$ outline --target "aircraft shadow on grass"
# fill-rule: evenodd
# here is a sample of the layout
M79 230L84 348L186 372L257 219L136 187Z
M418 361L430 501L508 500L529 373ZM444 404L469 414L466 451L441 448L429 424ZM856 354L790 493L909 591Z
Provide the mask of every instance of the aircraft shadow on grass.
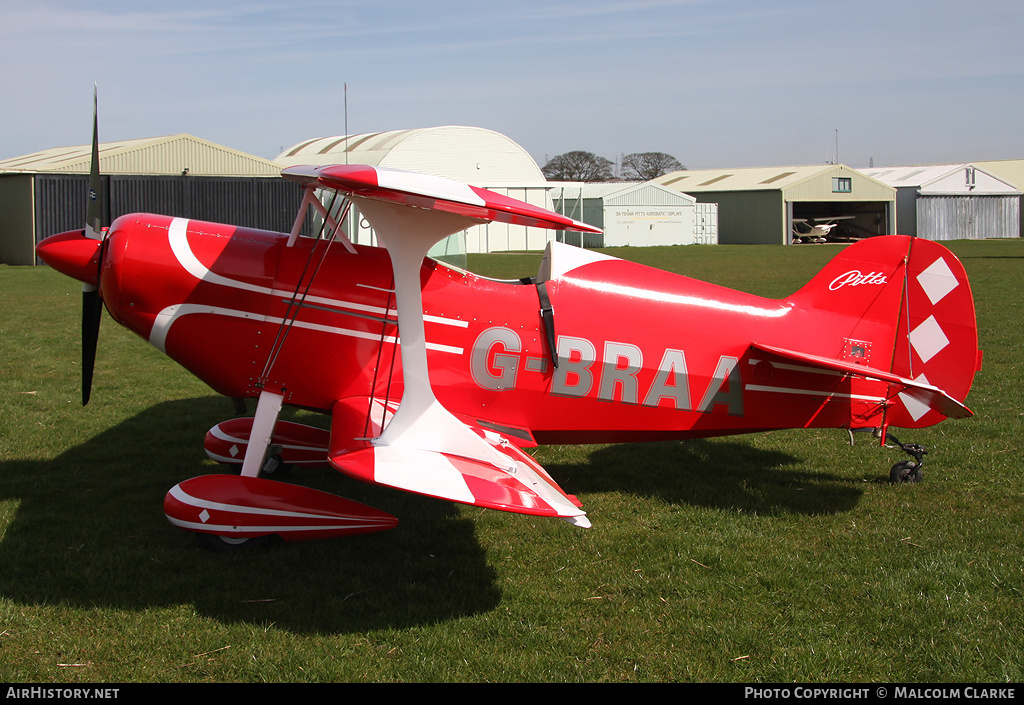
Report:
M232 414L231 404L220 396L160 403L49 461L11 461L0 476L0 500L15 507L0 534L0 595L16 602L139 610L192 604L200 615L227 623L269 624L298 633L338 633L439 622L495 609L502 597L497 578L476 536L473 517L450 503L356 482L329 468L294 470L289 479L375 506L401 518L397 529L371 535L285 545L228 555L200 550L193 536L172 526L162 514L164 492L184 477L223 471L206 459L201 442L206 429ZM689 441L594 448L586 465L555 464L550 470L576 493L619 491L666 501L768 515L781 511L811 514L842 512L856 504L861 491L833 476L810 476L785 469L800 462L788 454L757 449L742 441ZM813 498L783 488L810 480L816 488ZM600 516L590 530L564 525L567 532L600 531ZM534 521L528 517L507 515L509 523ZM766 493L749 491L751 483L772 489ZM635 457L643 451L645 459L639 468Z
M757 448L746 438L731 439L697 439L675 442L615 445L604 447L590 454L588 464L572 474L572 479L564 481L578 492L622 491L645 497L655 497L674 505L686 505L732 511L761 516L792 514L811 516L826 515L850 511L864 494L856 484L835 474L802 468L803 460L788 453ZM551 468L563 478L567 470L555 465Z

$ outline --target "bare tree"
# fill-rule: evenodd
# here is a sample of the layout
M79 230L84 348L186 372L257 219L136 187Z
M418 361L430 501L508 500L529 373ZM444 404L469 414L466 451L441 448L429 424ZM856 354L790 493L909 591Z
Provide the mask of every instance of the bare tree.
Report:
M613 178L611 161L587 151L571 151L552 158L541 168L546 179L560 181L574 181L591 182L608 181Z
M631 180L648 181L668 173L686 169L679 161L670 155L662 152L645 152L626 155L622 161L622 177Z

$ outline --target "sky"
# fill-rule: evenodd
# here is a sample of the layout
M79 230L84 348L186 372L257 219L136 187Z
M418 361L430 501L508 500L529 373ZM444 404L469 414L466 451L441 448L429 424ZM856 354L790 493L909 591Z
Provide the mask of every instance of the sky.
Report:
M478 0L290 0L158 0L0 0L0 57L7 68L0 77L3 100L0 159L90 142L93 86L98 85L101 142L186 133L268 159L307 139L345 134L351 134L446 125L476 126L503 133L521 145L542 166L549 158L573 150L587 150L614 162L632 152L667 152L689 168L802 165L836 161L855 167L1024 158L1024 3L1019 0L619 0L482 2Z

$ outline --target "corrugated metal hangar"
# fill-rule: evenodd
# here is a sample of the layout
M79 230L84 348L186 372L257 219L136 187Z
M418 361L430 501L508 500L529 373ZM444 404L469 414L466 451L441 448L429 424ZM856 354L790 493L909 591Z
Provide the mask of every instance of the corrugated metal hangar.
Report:
M282 166L305 164L363 164L414 171L457 180L494 191L538 206L550 208L548 184L535 160L518 144L506 136L487 129L462 126L443 126L357 135L328 137L305 141L284 151L275 161ZM553 231L501 223L490 223L471 228L460 237L455 236L440 246L443 255L458 255L460 250L471 253L516 250L540 250L555 236ZM349 236L356 242L373 245L375 238L364 222L357 228L349 228Z
M978 161L974 163L988 172L1014 185L1017 190L1024 192L1024 159L1010 159L1006 160ZM1019 207L1020 215L1020 223L1019 232L1024 236L1024 207Z
M999 178L974 164L911 166L865 169L864 173L893 187L897 194L897 227L899 233L936 240L1007 238L1020 236L1020 207L1021 191L1008 181Z
M698 202L718 203L718 241L722 244L788 244L792 242L795 224L802 221L825 221L842 217L842 227L853 237L894 234L896 194L893 188L844 165L820 165L813 166L777 167L678 171L654 179L655 183L694 196Z
M568 184L551 188L552 207L555 211L602 229L604 234L590 234L574 232L560 233L559 239L570 244L587 247L717 244L717 205L712 203L697 203L695 197L651 183L619 183Z
M288 232L301 201L300 186L279 176L282 167L298 164L358 163L416 171L459 180L564 213L605 229L605 235L578 243L588 247L632 245L707 243L738 244L790 244L807 223L834 221L834 234L855 238L904 232L934 239L1020 236L1024 215L1019 205L1024 185L1024 159L944 166L863 170L834 165L677 171L642 184L558 184L547 182L535 160L509 137L480 127L446 126L306 140L286 150L272 162L185 134L101 144L100 166L108 196L106 223L125 212L148 211ZM33 264L35 242L52 233L83 227L91 145L50 149L0 162L0 264ZM431 252L451 260L469 252L542 250L550 239L570 239L579 235L494 223L472 228ZM372 231L355 215L347 228L356 242L374 243ZM309 218L305 233L315 227L315 218Z
M185 134L100 144L100 167L107 199L104 224L125 213L148 212L233 223L237 225L283 231L289 231L302 198L301 187L280 177L280 165ZM0 161L0 210L5 216L0 222L0 262L11 264L33 264L35 243L53 233L84 227L92 144L80 146L51 149L29 155Z

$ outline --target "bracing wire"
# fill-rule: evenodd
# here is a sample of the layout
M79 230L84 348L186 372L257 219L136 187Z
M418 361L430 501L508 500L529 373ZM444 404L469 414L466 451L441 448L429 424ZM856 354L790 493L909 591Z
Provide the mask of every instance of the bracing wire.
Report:
M335 228L327 239L323 237L329 219L324 218L317 236L316 243L311 247L307 259L288 304L266 362L256 385L261 388L265 385L271 371L297 318L298 314L323 263L351 206L351 200L346 199L340 218L335 219ZM325 239L326 243L320 254L319 259L307 281L306 275L309 271L319 242ZM334 191L327 211L332 213L338 193Z

